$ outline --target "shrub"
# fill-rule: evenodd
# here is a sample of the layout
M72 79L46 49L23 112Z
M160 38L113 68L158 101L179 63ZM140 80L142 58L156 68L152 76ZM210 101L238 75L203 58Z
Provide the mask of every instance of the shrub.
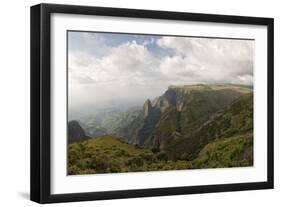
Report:
M122 149L117 149L115 153L114 152L114 156L130 156L130 155L126 150Z
M134 146L136 149L140 149L141 148L138 144L134 144Z
M87 158L83 159L80 159L78 163L77 162L77 166L81 169L85 169L90 168L91 164L91 158Z
M189 158L189 157L188 153L183 153L180 157L181 160L188 160Z
M144 163L144 161L141 157L137 156L138 157L134 157L128 160L127 164L130 165L142 166Z
M154 147L150 150L154 153L156 153L160 152L160 148L158 147Z
M68 175L71 175L80 174L80 169L75 165L69 165L68 170L67 168Z
M98 156L97 156L95 160L96 170L97 172L101 172L101 173L106 171L106 169L110 167L109 160L109 159L106 155L102 154Z
M116 160L111 160L110 162L110 166L109 169L110 167L109 171L112 173L116 173L121 171L121 168L119 164Z
M151 153L141 153L143 154L139 154L141 155L139 156L147 162L151 164L151 163L156 161L155 155Z
M156 159L163 160L167 161L168 159L168 157L166 153L164 152L161 152L157 153L156 157L158 158Z

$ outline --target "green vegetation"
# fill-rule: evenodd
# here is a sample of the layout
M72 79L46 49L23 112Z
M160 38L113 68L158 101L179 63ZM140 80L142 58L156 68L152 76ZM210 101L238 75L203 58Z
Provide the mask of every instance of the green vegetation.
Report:
M227 107L223 113L214 114L211 118L199 126L197 126L187 138L176 141L172 143L168 146L165 149L170 158L179 159L185 152L187 155L186 160L192 160L196 158L204 146L216 139L221 139L229 137L236 135L247 133L253 131L253 93L247 94L235 100L232 104Z
M227 138L218 139L211 143L207 144L199 154L198 156L192 163L193 168L217 168L230 167L234 167L253 166L253 133L246 133L248 134L239 135Z
M141 112L129 123L124 127L120 127L110 135L99 136L95 138L83 139L68 145L68 174L73 175L78 174L111 173L168 170L237 167L253 166L253 93L250 87L234 85L218 85L172 86L161 96L156 99L153 103L149 100L146 101ZM81 134L77 129L74 134Z
M109 135L72 144L68 145L68 175L82 174L105 173L130 172L164 170L187 169L191 167L191 163L186 161L180 160L176 161L168 160L167 155L163 152L157 152L153 153L151 150L132 145L125 143L120 139L112 135Z

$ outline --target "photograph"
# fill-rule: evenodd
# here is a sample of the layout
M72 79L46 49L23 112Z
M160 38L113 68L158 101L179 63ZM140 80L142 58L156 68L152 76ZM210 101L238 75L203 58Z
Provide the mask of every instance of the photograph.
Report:
M119 33L88 31L68 30L67 35L67 162L67 175L76 175L114 173L201 169L243 167L254 167L253 107L254 85L254 39L241 39L218 37L179 36L174 35Z
M30 8L30 158L30 200L40 203L52 203L178 195L273 189L274 185L274 24L274 18L247 14L237 16L228 12L216 13L194 13L187 11L160 10L149 10L138 8L56 4L36 4Z

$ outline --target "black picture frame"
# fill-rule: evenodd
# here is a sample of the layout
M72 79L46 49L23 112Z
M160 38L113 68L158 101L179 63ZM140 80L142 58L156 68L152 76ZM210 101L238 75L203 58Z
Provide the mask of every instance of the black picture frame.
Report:
M45 4L40 4L31 7L31 35L30 37L31 47L31 140L30 163L31 161L30 186L30 199L35 202L42 203L81 201L109 199L127 198L153 196L159 196L187 194L234 191L262 189L272 189L274 186L274 154L273 137L274 107L273 103L274 89L273 67L274 59L274 20L270 18L250 17L207 14L144 10L80 6L67 5ZM59 13L123 17L146 18L152 19L175 20L201 22L229 23L236 24L259 25L267 26L267 71L268 79L267 90L268 95L267 100L267 111L268 115L267 124L268 129L267 134L267 181L263 182L255 182L231 184L207 185L199 186L175 187L113 191L99 192L91 192L67 194L50 194L51 184L50 170L51 166L50 153L51 145L50 141L51 113L50 115L51 99L50 81L51 77L50 66L50 34L51 30L50 23L50 15L53 13Z

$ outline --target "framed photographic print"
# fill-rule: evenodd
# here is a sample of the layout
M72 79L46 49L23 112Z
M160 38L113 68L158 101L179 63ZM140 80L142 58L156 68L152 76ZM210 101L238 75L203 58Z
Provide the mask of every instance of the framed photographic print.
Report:
M94 200L216 192L273 188L273 19L269 18L219 15L111 8L45 4L31 6L31 200L42 203Z

